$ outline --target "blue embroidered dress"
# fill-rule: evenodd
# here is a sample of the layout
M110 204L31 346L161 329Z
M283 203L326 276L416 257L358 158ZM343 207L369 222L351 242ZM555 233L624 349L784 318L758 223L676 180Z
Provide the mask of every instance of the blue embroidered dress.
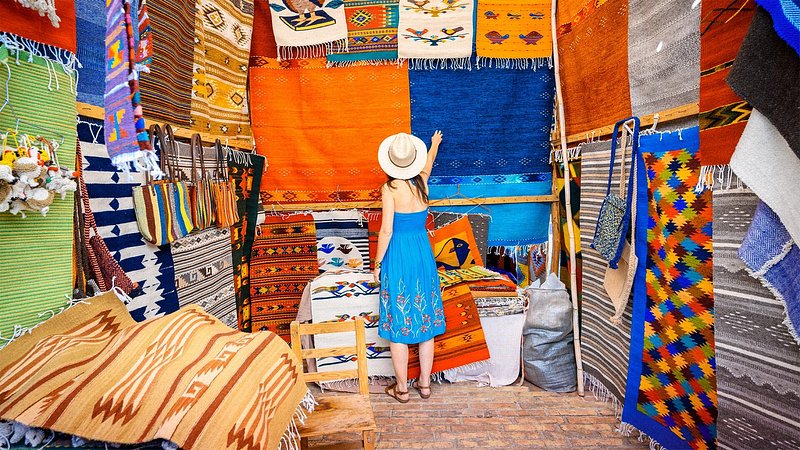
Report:
M425 226L428 214L427 210L411 213L395 212L392 237L381 264L381 293L379 335L392 342L408 344L421 343L445 332L445 321L437 268Z

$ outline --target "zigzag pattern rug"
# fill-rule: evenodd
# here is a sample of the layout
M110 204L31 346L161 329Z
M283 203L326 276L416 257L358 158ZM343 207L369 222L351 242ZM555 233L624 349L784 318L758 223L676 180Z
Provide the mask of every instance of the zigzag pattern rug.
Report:
M641 137L641 149L647 172L649 213L647 225L646 286L635 285L629 372L622 420L638 429L663 446L670 449L715 449L717 408L714 333L713 267L711 190L696 193L694 189L700 176L699 129L695 127L677 132Z
M99 122L91 121L96 125L79 124L78 129L84 161L84 174L90 199L90 204L102 237L114 257L132 280L139 283L140 289L131 294L132 300L127 306L133 318L138 321L153 318L176 311L179 307L175 286L175 278L173 260L169 246L158 247L143 241L137 225L131 194L133 186L140 185L142 173L131 173L131 180L115 169L110 160L104 144L102 130L98 130Z

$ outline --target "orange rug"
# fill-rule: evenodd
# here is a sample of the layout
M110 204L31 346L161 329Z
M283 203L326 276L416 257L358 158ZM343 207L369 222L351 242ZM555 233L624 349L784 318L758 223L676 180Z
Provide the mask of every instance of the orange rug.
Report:
M326 69L326 59L279 61L266 57L251 57L250 77L252 125L258 153L268 158L269 168L262 183L262 200L265 204L375 200L380 198L380 187L387 178L378 165L377 152L380 142L387 136L400 132L410 132L410 101L408 72L405 65L360 66Z
M432 374L446 370L489 359L490 357L483 330L474 300L467 284L460 284L443 290L442 295L446 325L445 333L434 338L434 358ZM418 378L420 372L417 346L410 346L409 351L408 379Z
M628 74L628 0L566 0L559 1L557 17L558 28L558 46L560 61L560 72L564 101L567 134L587 133L604 126L613 125L616 121L631 116L631 105Z
M17 421L29 426L49 429L94 440L127 444L145 443L159 438L171 441L184 449L274 449L296 437L296 426L292 420L307 392L300 363L286 344L273 333L244 333L231 329L194 304L167 316L136 323L116 295L110 292L89 299L52 318L0 351L0 419Z

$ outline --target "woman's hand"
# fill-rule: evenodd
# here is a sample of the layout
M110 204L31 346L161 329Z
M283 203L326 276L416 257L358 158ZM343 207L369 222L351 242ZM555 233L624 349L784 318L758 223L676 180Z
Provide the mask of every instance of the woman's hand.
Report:
M380 268L376 268L373 270L374 282L379 284L380 282L380 274L381 270Z
M441 143L443 136L440 130L436 130L433 135L431 139L431 146L437 146Z

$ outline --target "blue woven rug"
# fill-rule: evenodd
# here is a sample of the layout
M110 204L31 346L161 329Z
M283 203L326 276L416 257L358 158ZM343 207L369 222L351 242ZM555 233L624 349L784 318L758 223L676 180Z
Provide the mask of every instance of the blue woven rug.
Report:
M178 310L178 300L175 288L175 279L172 256L169 246L158 247L144 242L138 229L131 194L133 186L139 185L141 173L131 173L131 179L116 170L108 156L105 148L102 129L96 125L91 127L84 124L78 124L78 134L84 159L84 173L91 205L100 232L113 256L132 280L139 283L140 289L131 294L132 300L127 306L133 318L138 321L160 316ZM91 121L97 124L101 122Z
M534 71L505 69L455 70L409 70L411 105L411 125L413 134L428 142L435 129L442 130L444 138L431 176L498 175L550 172L549 158L554 88L553 70L544 67Z
M77 91L77 101L97 106L103 107L103 97L105 86L105 70L104 43L106 24L104 2L93 0L76 0L75 4L77 19L77 56L82 65L79 71L79 75Z

